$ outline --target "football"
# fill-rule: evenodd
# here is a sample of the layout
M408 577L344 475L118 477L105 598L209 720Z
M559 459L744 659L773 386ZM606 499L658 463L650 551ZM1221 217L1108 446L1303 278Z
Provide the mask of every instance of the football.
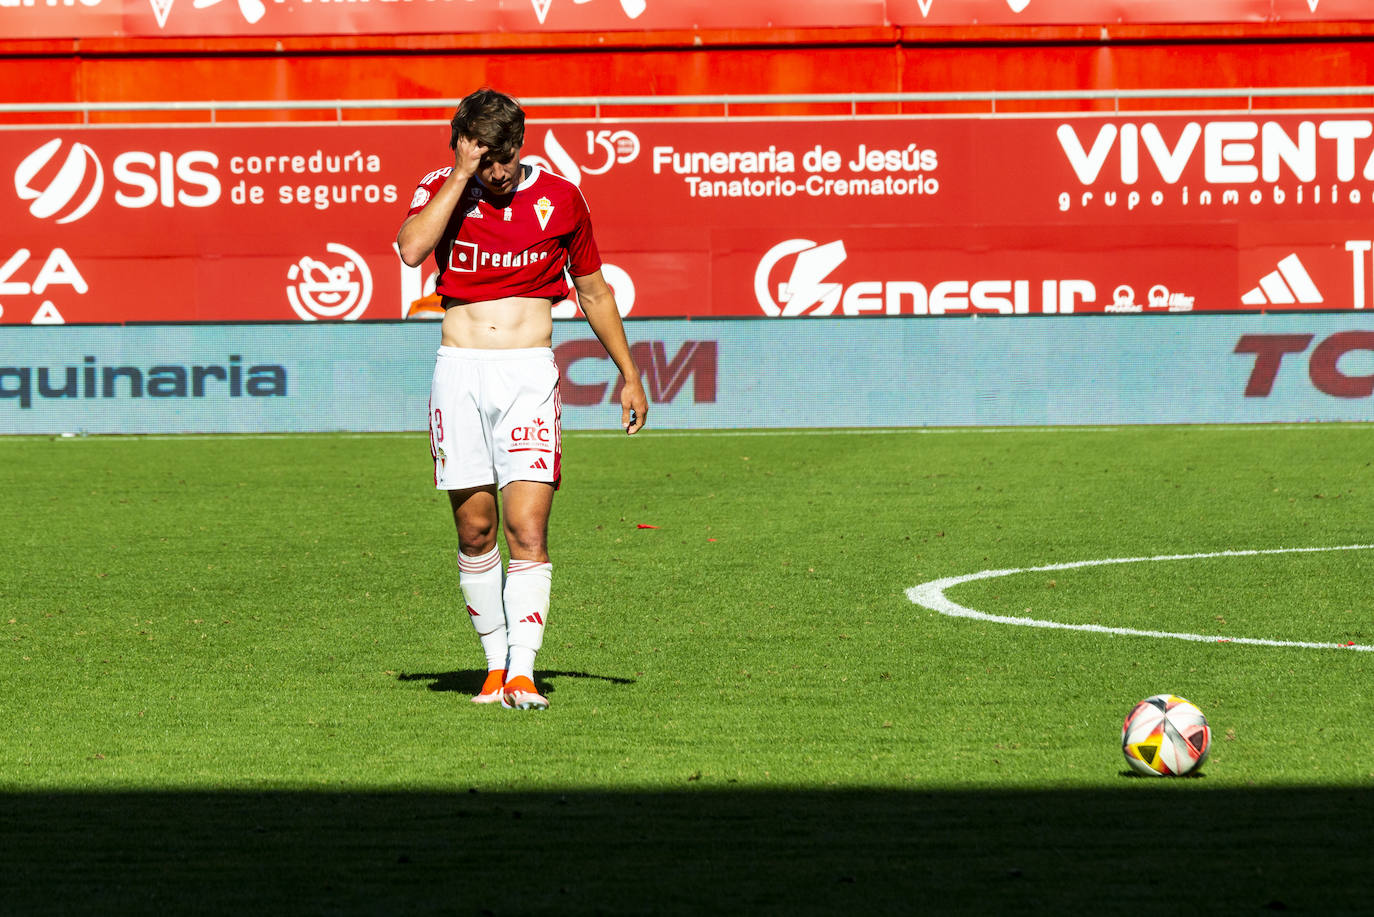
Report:
M1158 694L1140 701L1125 718L1121 736L1122 751L1132 769L1144 775L1157 776L1180 776L1197 771L1208 757L1211 734L1207 719L1199 708L1185 699L1171 694Z

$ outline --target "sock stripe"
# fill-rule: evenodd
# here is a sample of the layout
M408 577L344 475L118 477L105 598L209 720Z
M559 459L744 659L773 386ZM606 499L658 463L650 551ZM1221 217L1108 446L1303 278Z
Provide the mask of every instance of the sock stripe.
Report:
M532 571L541 568L551 568L551 562L541 562L529 560L516 560L512 559L508 566L508 573L520 573Z
M458 566L461 573L479 574L488 572L499 567L501 562L501 555L499 549L494 549L486 554L473 557L459 553L458 558Z

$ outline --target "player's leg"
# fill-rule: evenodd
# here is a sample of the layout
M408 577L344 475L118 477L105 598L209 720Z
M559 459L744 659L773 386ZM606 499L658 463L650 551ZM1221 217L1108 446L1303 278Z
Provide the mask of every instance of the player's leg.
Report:
M502 490L505 535L511 554L504 594L508 620L509 663L507 667L505 691L507 706L546 707L548 702L537 691L533 682L535 657L542 645L550 604L552 570L547 547L547 531L554 490L551 484L528 481L513 481Z
M549 562L547 531L553 496L561 476L561 434L558 371L550 348L535 348L507 353L498 365L487 379L492 390L499 388L507 406L493 428L494 460L501 497L502 524L510 554L504 597L508 626L509 651L504 702L508 707L543 708L549 704L534 685L534 658L541 647L548 615L552 567Z
M499 513L494 486L450 491L449 497L459 541L458 565L460 586L469 617L478 635L486 658L488 675L480 691L472 700L476 703L495 703L501 700L508 650L506 614L504 609L502 560L496 537Z
M459 582L468 617L477 631L487 660L488 676L474 702L491 704L500 700L506 659L506 624L502 597L503 573L497 538L499 516L495 471L492 459L490 427L479 405L483 361L458 348L439 348L430 400L430 441L435 464L435 486L448 492L459 543Z

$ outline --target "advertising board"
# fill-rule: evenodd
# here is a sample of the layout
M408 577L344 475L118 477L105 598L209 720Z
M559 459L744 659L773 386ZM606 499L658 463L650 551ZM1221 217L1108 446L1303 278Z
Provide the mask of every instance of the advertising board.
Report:
M648 436L662 429L806 428L1334 421L1374 421L1374 314L1125 315L847 320L648 320L629 323L629 337L652 404ZM363 323L93 327L12 327L0 334L0 434L364 431L424 431L438 333L433 323ZM555 327L554 350L560 367L563 429L617 432L620 418L616 370L584 324L564 321ZM428 449L424 435L417 433L417 455Z
M0 5L0 34L20 38L294 35L350 35L467 32L471 33L648 30L763 29L946 26L1153 23L1218 23L1366 21L1374 14L1363 0L740 0L727 4L690 0L436 0L194 0L15 0Z
M609 278L625 315L637 318L774 318L1363 310L1374 295L1374 120L1359 111L1334 114L942 117L758 120L530 122L523 160L576 182L589 203ZM0 324L264 321L339 321L402 318L434 288L433 266L408 270L395 255L393 239L420 178L451 161L446 123L0 128ZM559 319L576 316L574 302L556 306Z

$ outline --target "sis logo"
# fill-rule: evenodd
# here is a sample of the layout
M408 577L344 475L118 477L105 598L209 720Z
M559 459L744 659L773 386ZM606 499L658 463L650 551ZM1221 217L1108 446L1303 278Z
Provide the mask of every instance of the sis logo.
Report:
M94 148L77 140L67 144L58 136L39 146L20 162L14 174L14 187L19 200L29 203L28 212L33 217L63 224L72 223L89 214L101 199L106 185L105 169ZM220 200L222 187L213 170L220 164L216 154L202 149L176 153L169 151L124 151L111 160L111 180L115 188L113 198L118 207L138 209L159 205L169 208L177 206L208 207Z

